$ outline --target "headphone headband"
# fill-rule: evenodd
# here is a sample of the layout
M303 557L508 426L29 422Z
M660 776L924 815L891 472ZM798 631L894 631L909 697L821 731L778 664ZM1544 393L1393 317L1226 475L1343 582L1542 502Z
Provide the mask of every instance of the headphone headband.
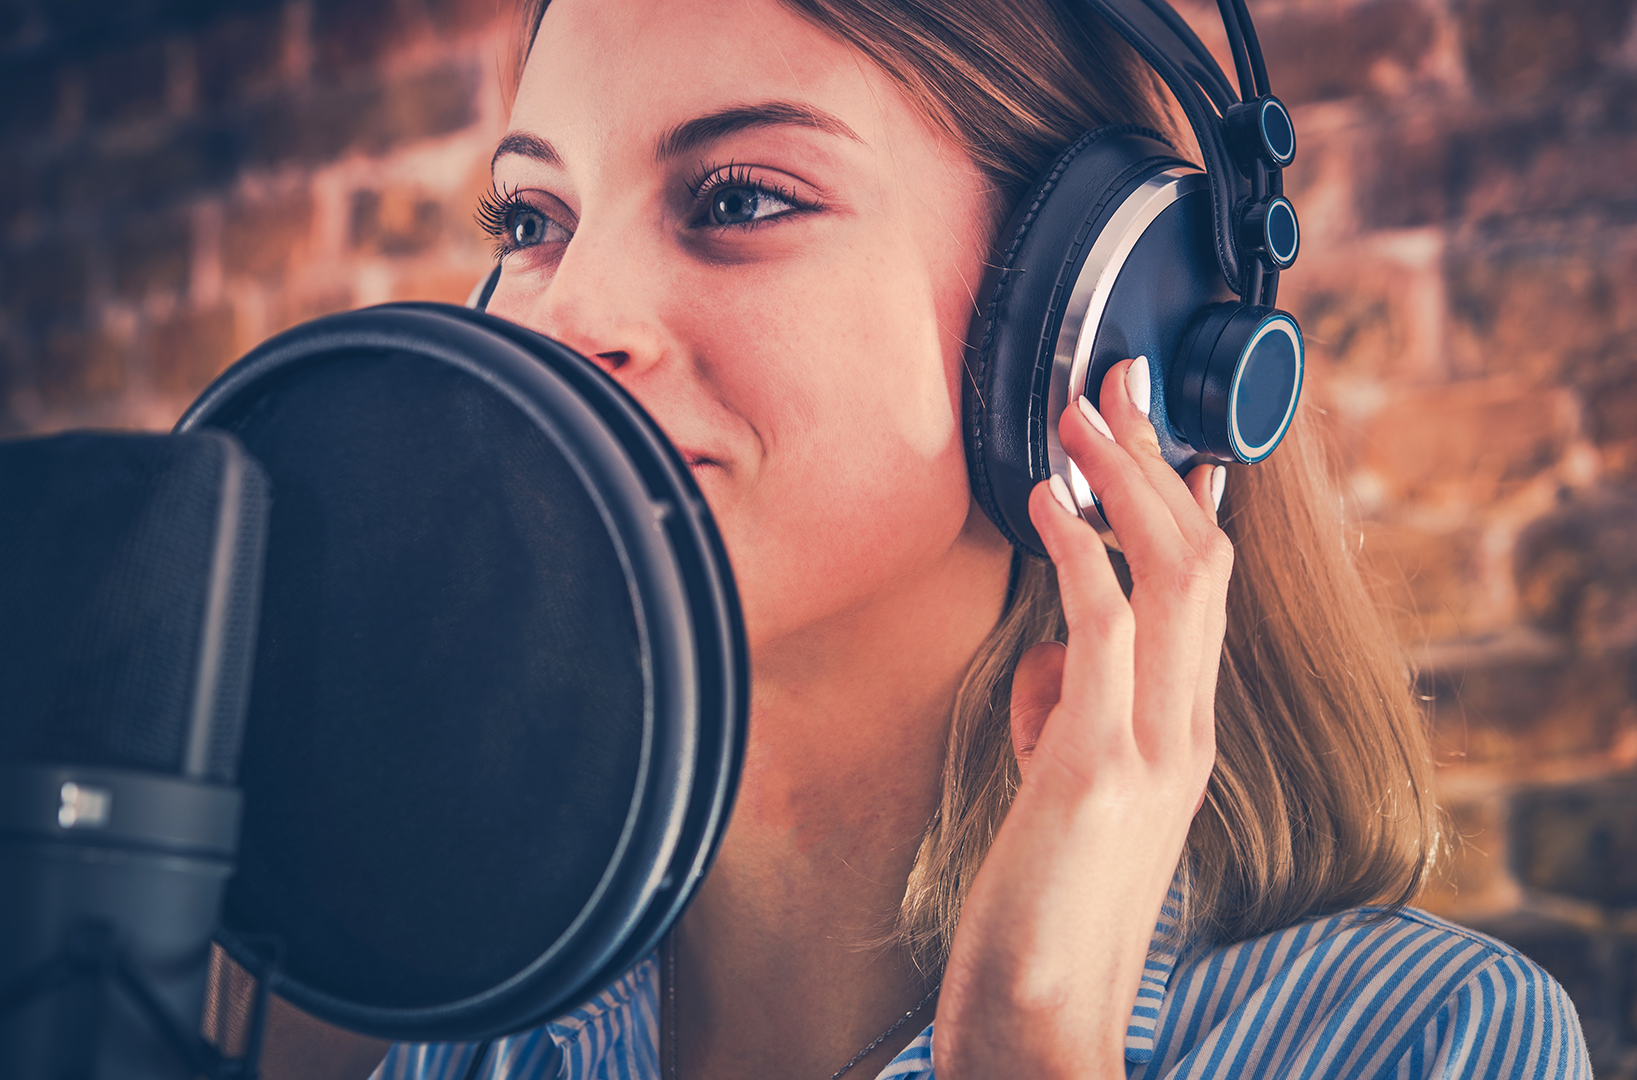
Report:
M1234 55L1242 101L1204 44L1165 0L1084 0L1087 5L1140 54L1176 97L1198 142L1210 185L1217 258L1224 279L1247 303L1272 305L1276 295L1278 272L1292 261L1277 244L1244 243L1247 237L1264 236L1295 216L1282 195L1282 168L1294 157L1294 134L1283 105L1270 95L1259 43L1242 0L1219 0L1219 7ZM1267 129L1270 123L1288 133L1288 146L1269 139Z

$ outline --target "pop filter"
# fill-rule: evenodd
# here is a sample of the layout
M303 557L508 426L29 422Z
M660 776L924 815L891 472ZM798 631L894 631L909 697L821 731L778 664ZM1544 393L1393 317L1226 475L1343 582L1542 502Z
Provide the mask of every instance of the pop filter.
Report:
M237 872L228 890L220 942L234 958L254 962L256 940L279 939L285 951L274 990L323 1020L376 1036L418 1041L468 1040L532 1027L590 996L653 949L701 879L726 823L746 734L748 655L727 556L685 463L639 406L589 361L556 342L484 313L436 304L394 304L318 319L267 341L223 374L182 417L177 430L226 429L265 467L272 489L261 619L240 776L246 800Z

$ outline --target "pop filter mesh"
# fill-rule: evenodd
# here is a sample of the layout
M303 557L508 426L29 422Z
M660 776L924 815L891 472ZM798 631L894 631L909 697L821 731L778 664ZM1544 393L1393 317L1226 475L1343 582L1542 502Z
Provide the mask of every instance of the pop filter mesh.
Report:
M637 794L649 680L631 589L617 549L574 468L540 427L507 397L461 369L407 352L356 349L277 373L209 419L236 434L265 466L273 484L262 621L241 777L248 798L239 866L227 899L227 924L238 933L270 931L302 944L285 960L290 976L333 996L402 1008L429 1007L490 990L543 955L595 893Z

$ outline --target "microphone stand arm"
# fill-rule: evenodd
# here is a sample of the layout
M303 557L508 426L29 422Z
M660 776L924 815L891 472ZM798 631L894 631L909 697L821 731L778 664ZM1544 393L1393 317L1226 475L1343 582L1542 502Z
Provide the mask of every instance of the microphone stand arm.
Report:
M107 982L117 986L141 1012L148 1024L192 1074L212 1080L257 1080L266 1019L268 988L276 976L282 957L282 944L265 939L256 953L259 970L252 971L256 984L247 1026L244 1056L230 1058L175 1016L154 990L148 977L133 963L118 942L112 926L105 921L86 918L71 924L59 953L0 989L0 1022L42 998L84 981ZM64 1030L62 1039L85 1039L91 1032ZM94 1017L87 1026L95 1027Z

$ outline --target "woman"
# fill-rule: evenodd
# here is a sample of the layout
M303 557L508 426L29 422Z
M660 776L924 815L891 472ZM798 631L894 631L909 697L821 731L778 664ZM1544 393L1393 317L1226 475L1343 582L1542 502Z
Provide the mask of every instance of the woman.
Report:
M1068 2L966 0L555 0L535 15L509 130L493 160L495 191L483 208L505 266L489 308L589 354L646 406L685 455L723 531L742 594L755 666L751 742L736 812L712 873L666 947L580 1010L492 1047L393 1047L380 1076L707 1077L938 1076L1589 1075L1573 1007L1552 980L1508 948L1408 909L1438 846L1427 749L1400 659L1360 586L1311 436L1298 428L1266 465L1175 475L1158 456L1147 413L1145 359L1124 362L1062 421L1062 441L1104 503L1125 555L1119 561L1046 483L1029 507L1052 561L1015 554L971 499L959 428L964 343L991 246L1014 201L1081 131L1115 121L1163 127L1151 79L1124 46ZM382 1049L338 1040L324 1055L340 1076Z

